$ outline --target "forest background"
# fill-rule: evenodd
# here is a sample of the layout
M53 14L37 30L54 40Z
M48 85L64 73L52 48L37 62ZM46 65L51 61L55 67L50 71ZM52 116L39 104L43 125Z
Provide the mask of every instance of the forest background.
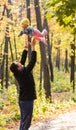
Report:
M73 1L67 0L60 0L44 0L18 0L20 1L14 0L3 0L5 1L0 0L0 129L3 130L11 129L12 130L14 126L18 123L19 123L20 118L20 114L18 104L18 85L9 69L11 64L13 60L19 61L23 50L24 49L25 41L26 36L24 35L20 38L18 38L18 33L19 33L21 29L20 22L24 17L28 17L31 21L31 25L37 28L38 28L41 32L43 28L47 28L48 34L46 38L46 45L40 42L39 44L38 41L36 45L37 55L37 62L34 71L33 71L36 84L37 98L35 102L33 117L33 121L38 121L38 120L46 118L53 115L57 112L64 111L65 108L70 107L75 104L76 100L76 91L75 93L76 85L76 0L71 0ZM29 47L29 52L27 62L27 64L30 59L31 47ZM47 117L45 116L48 115Z

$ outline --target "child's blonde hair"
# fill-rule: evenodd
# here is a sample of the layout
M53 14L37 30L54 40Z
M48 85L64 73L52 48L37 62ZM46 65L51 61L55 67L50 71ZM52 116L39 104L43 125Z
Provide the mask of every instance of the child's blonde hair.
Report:
M29 23L30 23L28 18L24 18L21 22L21 25L29 25Z

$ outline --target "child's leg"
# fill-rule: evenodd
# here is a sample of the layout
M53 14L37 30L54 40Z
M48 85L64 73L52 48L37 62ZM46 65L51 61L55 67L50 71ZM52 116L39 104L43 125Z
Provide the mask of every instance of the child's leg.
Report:
M45 44L46 44L46 40L45 37L35 37L33 38L44 43Z
M45 44L46 44L46 40L45 37L47 34L47 32L45 28L42 32L42 34L39 30L35 29L34 32L33 37L37 40L43 42Z
M39 30L35 29L34 32L33 36L40 37L45 37L47 34L47 30L45 28L41 33Z
M45 36L47 35L47 30L45 28L42 32L42 35Z
M33 36L36 37L43 37L43 35L39 30L35 29L34 30Z

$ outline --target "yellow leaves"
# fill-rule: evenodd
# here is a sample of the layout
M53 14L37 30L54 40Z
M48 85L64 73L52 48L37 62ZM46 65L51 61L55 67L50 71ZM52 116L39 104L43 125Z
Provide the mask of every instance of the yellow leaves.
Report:
M0 0L0 5L2 5L6 4L6 0L2 0L4 1Z
M70 56L74 56L74 51L75 50L71 49L70 54Z
M0 113L0 126L5 126L6 124L6 116Z
M0 128L0 130L6 130L6 128Z
M2 0L4 1L0 0L0 5L3 6L5 5L8 9L11 9L12 6L9 4L7 0Z
M1 42L3 38L6 34L7 38L8 36L9 38L11 33L9 33L13 31L12 30L11 25L14 25L14 22L10 19L4 16L3 15L3 20L0 21L0 32L2 36L1 35L0 40Z
M51 12L49 12L46 14L46 17L49 21L52 17L51 14L50 16Z
M8 23L9 22L9 18L8 18L5 16L3 16L1 21L0 22L1 27L2 29L5 28L5 27Z
M72 16L70 15L71 16L67 16L67 19L65 15L63 18L64 23L66 20L66 24L70 24L68 23L72 20Z

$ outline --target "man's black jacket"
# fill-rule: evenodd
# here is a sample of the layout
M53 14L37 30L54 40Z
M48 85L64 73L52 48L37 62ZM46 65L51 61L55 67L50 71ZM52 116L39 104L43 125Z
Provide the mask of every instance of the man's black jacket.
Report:
M36 99L36 97L35 84L33 76L31 72L36 62L36 51L32 51L31 55L31 59L28 65L22 68L23 69L14 74L15 77L18 82L20 88L19 93L19 100L21 101L32 100ZM24 65L26 60L27 55L27 51L25 49L22 54L22 56L21 61L20 61L22 65Z

